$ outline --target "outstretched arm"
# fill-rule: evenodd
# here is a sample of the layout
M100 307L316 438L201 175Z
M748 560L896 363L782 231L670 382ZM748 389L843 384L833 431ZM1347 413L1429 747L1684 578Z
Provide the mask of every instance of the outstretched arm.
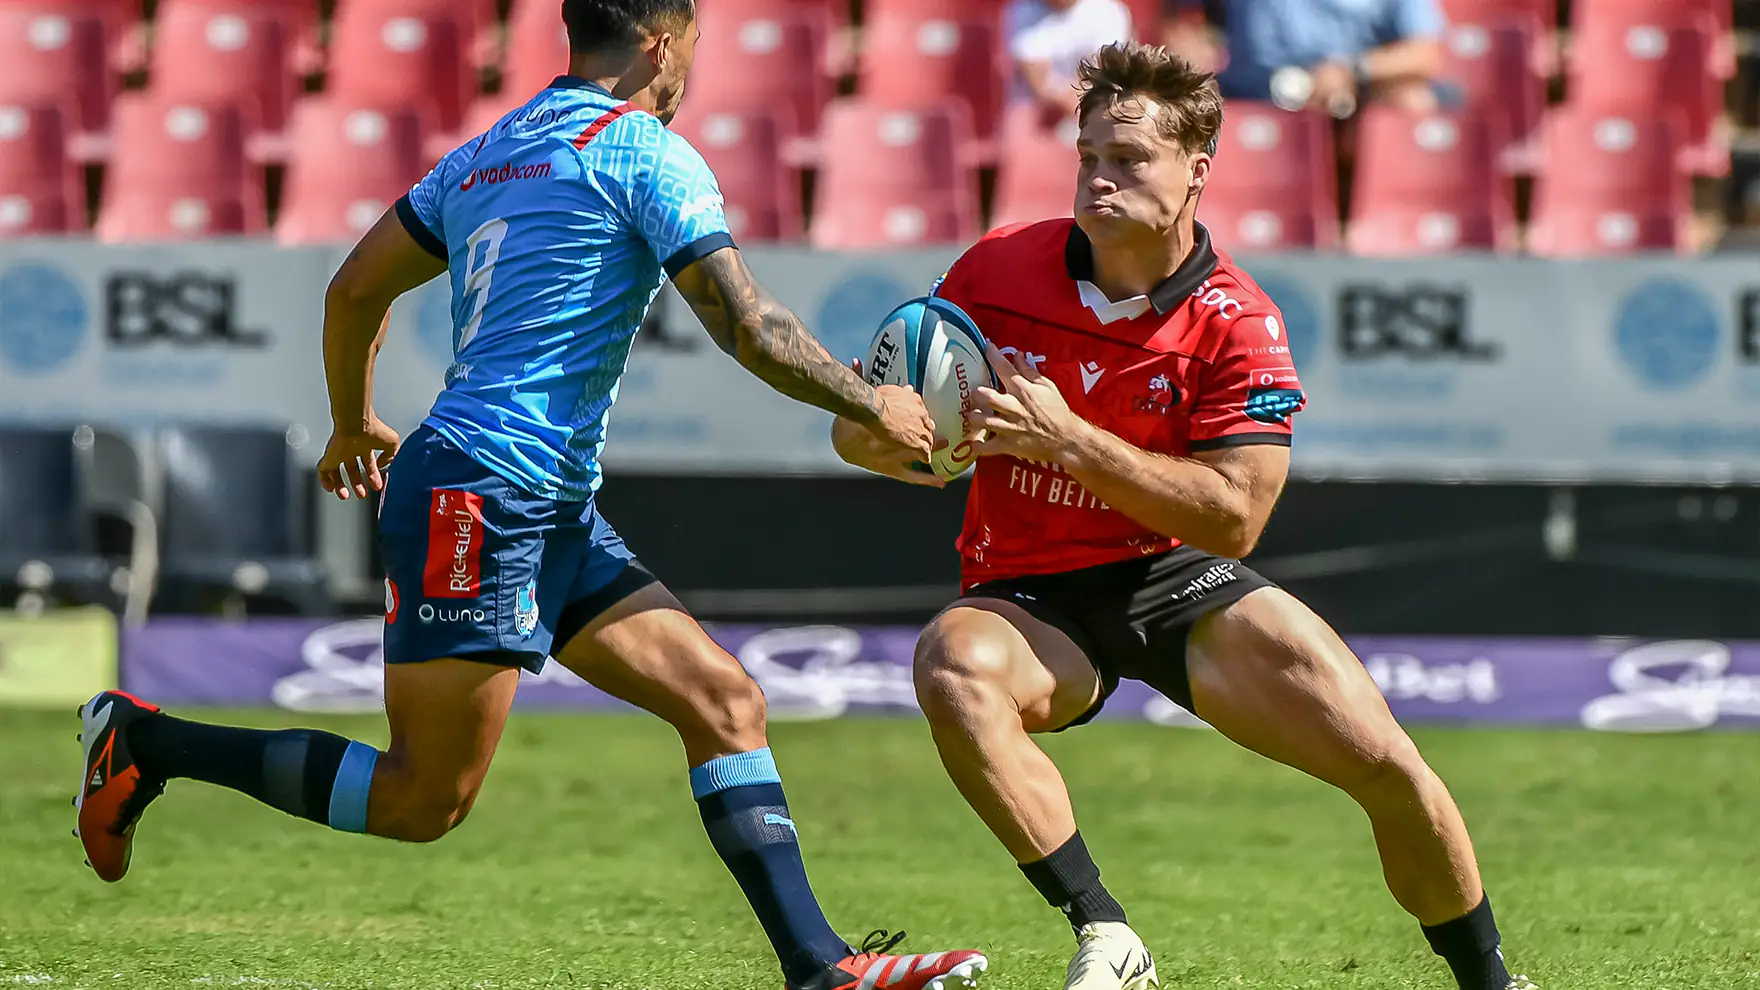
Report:
M736 247L724 247L690 264L672 278L674 285L720 348L778 392L872 428L881 422L887 402L857 374L834 359L796 316L759 285Z
M368 486L383 488L382 469L396 449L398 436L376 418L372 405L373 364L382 345L391 303L400 295L446 271L447 264L416 243L393 211L388 211L352 251L332 279L325 297L323 348L333 427L332 438L318 467L323 488L346 500L351 491L358 497L366 497Z

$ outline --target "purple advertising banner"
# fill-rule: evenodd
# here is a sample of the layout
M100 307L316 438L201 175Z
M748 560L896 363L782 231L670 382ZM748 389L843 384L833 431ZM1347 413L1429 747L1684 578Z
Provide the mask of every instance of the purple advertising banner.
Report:
M1712 728L1760 728L1760 643L1681 640L1358 637L1350 641L1402 721L1574 726L1610 731L1668 732ZM261 619L238 623L199 619L161 619L123 633L121 668L122 686L156 702L205 705L272 705L305 712L374 712L382 706L381 618L339 621ZM909 669L918 629L907 627L765 626L712 626L711 632L763 685L775 719L814 719L916 710ZM525 675L519 702L529 707L603 709L624 707L552 661L541 675ZM1162 725L1203 725L1139 682L1125 682L1107 705L1103 718L1148 720Z

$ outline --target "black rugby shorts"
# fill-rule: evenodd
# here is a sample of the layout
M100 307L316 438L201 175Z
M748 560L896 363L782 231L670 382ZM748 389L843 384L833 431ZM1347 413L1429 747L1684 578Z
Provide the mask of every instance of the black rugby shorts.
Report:
M985 582L968 590L963 599L989 598L1011 602L1029 614L1067 634L1086 655L1102 680L1102 695L1091 708L1063 728L1084 724L1096 717L1122 679L1141 680L1187 710L1194 710L1187 669L1187 639L1193 625L1203 616L1233 604L1251 592L1276 585L1241 563L1182 545L1169 552L1071 571Z

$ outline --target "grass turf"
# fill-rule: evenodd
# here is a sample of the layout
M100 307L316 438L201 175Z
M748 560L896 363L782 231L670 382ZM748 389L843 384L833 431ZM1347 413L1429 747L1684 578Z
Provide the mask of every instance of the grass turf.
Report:
M209 786L177 780L142 822L132 874L118 886L102 885L82 865L68 801L78 771L72 714L0 713L0 984L132 989L218 985L363 988L778 988L764 937L702 835L673 740L662 724L637 717L515 716L471 821L437 845L409 846L332 833ZM1511 960L1548 990L1760 988L1760 733L1626 738L1563 732L1424 731L1418 738L1465 808L1497 903ZM1342 795L1201 733L1139 725L1099 725L1046 741L1071 781L1090 846L1154 952L1169 988L1447 988L1451 981L1382 887L1365 821ZM992 956L991 990L1056 990L1072 944L1061 918L1044 906L945 780L920 721L900 719L780 725L772 730L814 879L831 917L852 938L872 927L908 928L913 949L979 946ZM382 744L383 724L375 719L319 719L325 727ZM258 726L311 723L282 713L223 714Z

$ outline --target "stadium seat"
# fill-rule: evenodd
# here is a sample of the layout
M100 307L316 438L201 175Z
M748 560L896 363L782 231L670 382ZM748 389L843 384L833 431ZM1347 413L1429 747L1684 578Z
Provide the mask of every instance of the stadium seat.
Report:
M77 133L89 136L101 135L108 127L111 98L115 88L106 57L106 29L100 13L88 3L0 1L0 99L24 102L68 102L78 111L74 123Z
M159 602L176 610L199 609L216 598L252 597L282 600L303 614L326 614L332 610L322 566L311 557L306 520L309 479L299 477L292 464L288 430L265 428L191 427L159 430L154 443L155 461L162 479Z
M1336 175L1330 119L1314 113L1290 113L1262 103L1230 102L1215 162L1200 202L1198 217L1219 236L1219 242L1246 250L1297 248L1332 248L1338 245Z
M1689 177L1676 168L1677 126L1668 119L1636 120L1565 107L1550 115L1544 127L1545 168L1537 179L1529 246L1534 253L1553 256L1576 256L1625 253L1648 249L1685 249L1691 194Z
M287 168L281 213L274 233L283 245L356 241L425 171L420 119L415 113L354 106L327 97L311 97L296 104L290 127L290 146L295 150Z
M1039 108L1029 105L1013 106L1004 117L999 139L997 181L991 227L1072 215L1079 161L1074 147L1078 129L1073 119L1048 120Z
M1366 255L1438 254L1463 249L1513 250L1518 246L1511 183L1496 167L1501 127L1479 115L1419 115L1384 106L1371 106L1360 116L1352 211L1348 242L1351 251Z
M1578 0L1573 7L1573 27L1578 35L1591 31L1616 33L1632 27L1695 28L1703 30L1711 40L1710 67L1719 77L1727 79L1735 75L1737 48L1733 26L1735 5L1729 0Z
M994 135L1004 98L1006 82L996 24L968 16L955 17L941 14L871 16L865 28L860 89L863 98L892 105L931 104L955 98L967 102L978 138L986 141Z
M497 0L336 0L337 17L346 12L368 11L388 16L438 17L456 22L467 46L480 40L492 36L499 23ZM557 0L552 6L560 11L561 1Z
M740 243L799 239L802 233L800 176L797 170L779 164L782 145L796 128L786 118L787 108L771 110L703 108L689 103L671 126L700 151L716 175L725 200L728 223L733 235Z
M1679 119L1683 144L1680 150L1682 167L1696 174L1717 176L1727 174L1730 165L1728 137L1720 122L1723 106L1723 86L1712 70L1714 39L1704 25L1624 24L1594 19L1577 31L1573 56L1570 92L1571 103L1605 113L1639 117L1674 115Z
M1717 32L1728 32L1733 29L1735 4L1730 0L1574 0L1572 17L1574 25L1578 30L1599 22L1622 24L1661 23L1670 25L1690 22L1707 23Z
M1546 103L1546 80L1536 60L1537 40L1533 23L1518 20L1494 24L1458 23L1451 26L1448 37L1448 65L1444 77L1464 89L1466 107L1490 117L1502 119L1509 142L1500 152L1500 164L1507 171L1530 173L1536 163L1538 128Z
M9 608L21 592L53 593L68 592L82 600L115 604L110 584L113 567L95 551L92 517L84 498L82 461L74 429L0 425L0 517L8 521L0 530L0 602Z
M1557 29L1559 5L1557 0L1443 0L1442 6L1449 22L1453 24L1473 24L1488 25L1513 21L1529 21L1548 32Z
M826 153L819 172L815 214L810 235L815 246L831 249L900 247L974 239L979 226L975 197L975 176L958 151L971 140L969 114L963 103L952 102L935 107L891 107L859 100L840 100L827 109L822 137Z
M516 4L509 18L507 51L502 64L501 94L515 105L523 102L548 85L557 76L566 73L570 61L566 28L560 17L560 4L546 0L528 0Z
M330 94L361 104L414 109L432 114L440 128L450 131L459 127L472 89L472 78L465 65L465 37L469 25L418 0L399 3L388 0L345 2L333 24Z
M160 99L150 94L132 93L117 98L114 114L115 151L106 178L104 199L96 229L98 239L111 242L196 239L216 234L261 232L264 228L264 202L260 171L247 165L244 152L245 121L235 106L201 106Z
M85 228L85 195L79 171L68 156L66 129L70 115L54 104L17 104L0 101L0 239L30 234L81 231Z
M235 103L266 132L280 132L286 125L287 112L300 84L292 68L293 21L280 15L275 5L250 2L217 3L212 0L168 0L159 7L151 69L152 90L163 98L202 104Z
M832 93L829 80L819 69L829 27L824 10L804 5L797 7L780 0L715 0L700 13L701 33L689 90L698 97L712 95L716 106L761 109L788 107L803 136L818 133L821 114Z

